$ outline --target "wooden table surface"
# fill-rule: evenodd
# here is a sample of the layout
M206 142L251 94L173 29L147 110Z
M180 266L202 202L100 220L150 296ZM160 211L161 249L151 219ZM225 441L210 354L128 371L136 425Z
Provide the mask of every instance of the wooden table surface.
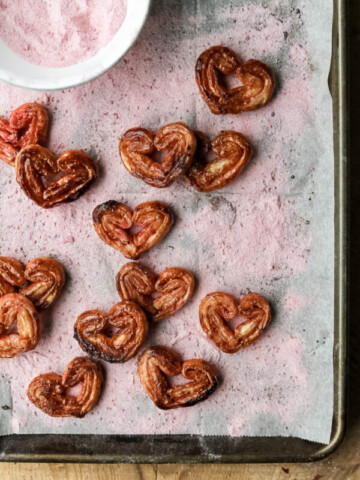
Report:
M350 1L350 62L350 130L351 134L350 149L352 164L350 168L350 244L350 342L349 403L348 425L345 437L338 450L325 460L311 464L209 465L93 465L67 464L22 464L0 463L0 480L111 480L115 479L134 480L186 480L190 479L203 480L250 480L254 479L265 480L351 480L360 479L360 376L359 372L360 360L359 347L360 341L360 216L357 208L360 204L360 136L358 130L360 126L360 88L358 80L360 73L360 1Z

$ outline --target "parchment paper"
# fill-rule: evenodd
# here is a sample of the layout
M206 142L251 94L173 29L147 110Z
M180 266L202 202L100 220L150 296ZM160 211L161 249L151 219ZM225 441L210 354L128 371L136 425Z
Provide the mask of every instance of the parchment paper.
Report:
M24 196L15 180L14 170L3 162L0 166L1 255L14 256L25 262L38 255L52 255L65 265L68 279L62 297L43 317L43 336L35 351L0 361L0 433L102 433L135 434L183 433L211 435L294 436L325 443L329 442L333 411L333 304L334 184L333 180L332 105L327 82L331 55L332 1L324 0L298 2L286 0L240 0L232 1L202 0L154 0L151 14L138 41L116 67L90 84L62 92L46 93L26 91L0 83L0 113L5 116L25 101L37 101L46 105L52 117L49 147L58 153L68 148L84 148L98 160L101 174L96 184L76 202L45 212ZM136 373L136 358L122 365L103 364L107 377L98 406L84 419L52 419L35 408L26 398L27 385L36 375L50 371L62 373L67 363L82 352L73 336L73 324L80 313L93 307L108 311L119 299L115 286L115 274L126 261L120 253L101 242L92 228L91 213L96 205L110 199L123 201L133 208L144 200L164 200L175 210L177 222L163 242L145 254L141 261L159 274L164 268L177 265L193 270L198 284L192 301L173 317L152 327L146 346L158 343L172 346L185 358L202 357L216 364L222 377L220 388L206 401L190 408L166 412L158 410L143 391ZM119 160L117 146L120 135L129 127L142 126L155 129L179 119L214 136L221 129L236 129L248 137L256 152L244 172L227 189L202 196L179 180L166 190L155 190L129 175ZM270 104L257 112L223 116L214 116L201 99L193 76L196 57L207 47L221 43L233 48L243 60L255 58L272 65L277 77L277 94ZM273 323L254 345L232 356L221 352L206 337L199 325L198 304L209 291L224 290L239 298L249 291L258 291L272 303Z

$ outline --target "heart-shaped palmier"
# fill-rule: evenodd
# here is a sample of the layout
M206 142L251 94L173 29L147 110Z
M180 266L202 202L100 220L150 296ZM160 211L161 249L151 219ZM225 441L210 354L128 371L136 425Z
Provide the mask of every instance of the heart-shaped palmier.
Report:
M15 293L10 293L0 297L0 358L11 358L22 352L26 352L34 349L40 340L41 332L41 326L40 319L35 307L30 300L19 294ZM10 332L17 325L17 332Z
M94 361L87 357L77 357L68 364L63 375L60 376L54 373L48 373L40 375L32 380L28 387L27 394L30 401L38 408L48 415L55 417L83 417L93 409L101 392L102 374L100 366ZM72 396L66 395L67 388L75 387L78 383L82 383L80 392L76 397Z
M210 142L207 136L203 132L195 131L197 139L197 147L193 162L190 168L185 175L186 180L198 191L203 192L208 192L220 189L229 184L244 168L248 162L251 156L251 146L245 137L240 133L233 131L222 131ZM209 162L206 161L206 156L210 151L218 156Z
M170 209L166 204L156 201L145 202L137 206L133 212L124 204L111 200L96 207L93 212L93 224L96 232L101 239L113 248L120 251L126 258L135 259L140 258L141 254L162 240L164 236L168 233L173 223L173 215ZM140 231L134 234L129 231L132 226L143 227Z
M50 306L59 296L63 288L65 280L65 273L61 264L57 261L49 257L41 257L31 260L27 265L25 269L21 262L11 257L0 257L0 296L10 293L17 292L27 297L34 304L37 309L44 309Z
M12 112L9 121L0 116L0 158L12 166L15 166L16 157L20 150L27 145L34 144L43 143L46 137L48 124L48 116L46 111L42 106L37 103L27 103L22 105Z
M148 322L145 314L139 305L132 301L123 301L113 306L110 310L109 314L98 310L86 311L78 317L74 327L74 336L84 350L93 356L97 356L106 361L123 363L135 356L145 341L148 330ZM108 328L117 330L107 333Z
M39 257L30 261L27 265L25 271L25 278L28 283L28 285L20 289L18 292L30 299L37 309L43 309L47 308L58 298L62 291L65 281L65 273L61 264L53 258L45 257Z
M265 105L271 98L273 94L275 86L275 81L271 68L265 64L257 60L250 60L243 63L240 61L232 50L224 46L213 46L202 53L197 60L195 71L196 75L196 81L203 99L214 114L218 114L237 113L259 109ZM227 88L224 84L222 76L236 74L242 85L234 88Z
M16 292L15 287L19 287L25 284L26 282L23 264L19 261L14 258L10 257L0 257L0 297L7 294Z
M191 406L205 399L216 390L218 383L217 371L214 366L204 360L198 359L189 360L182 362L180 356L171 348L160 346L149 347L141 356L138 365L138 373L142 384L146 392L157 407L163 409L168 409ZM191 382L171 387L167 376L176 376L181 375Z
M196 147L196 139L193 133L186 125L181 122L175 122L162 127L157 133L143 128L133 128L125 132L120 140L119 147L120 156L125 167L132 175L142 180L149 185L160 188L169 186L176 178L185 173L191 164ZM161 152L166 151L167 153L164 159L160 162L155 161L152 157L156 151Z
M159 321L164 319L175 313L189 301L194 291L194 277L192 273L185 269L177 267L166 268L157 278L150 269L138 263L130 262L121 267L116 278L116 284L118 292L122 300L133 300L139 304L148 314L153 321ZM158 296L153 297L154 293Z
M269 304L266 299L256 293L250 293L244 296L238 305L232 296L223 292L215 292L207 295L200 303L199 310L200 324L210 340L214 342L216 346L226 353L234 353L241 349L250 345L257 340L271 320L271 312ZM247 319L233 330L225 324L237 316Z
M81 150L68 150L61 154L58 158L51 152L45 148L38 145L28 145L21 150L17 156L16 161L16 177L17 181L26 195L39 206L43 208L51 208L67 202L73 201L83 194L89 186L97 177L97 168L95 163L91 157ZM46 186L44 180L48 181L52 179Z

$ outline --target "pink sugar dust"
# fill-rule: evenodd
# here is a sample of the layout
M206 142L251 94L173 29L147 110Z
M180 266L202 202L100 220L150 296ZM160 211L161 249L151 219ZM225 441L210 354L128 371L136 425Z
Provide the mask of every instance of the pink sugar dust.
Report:
M0 0L0 37L13 51L26 60L34 64L51 67L63 67L76 64L93 56L110 42L124 21L126 10L127 0Z

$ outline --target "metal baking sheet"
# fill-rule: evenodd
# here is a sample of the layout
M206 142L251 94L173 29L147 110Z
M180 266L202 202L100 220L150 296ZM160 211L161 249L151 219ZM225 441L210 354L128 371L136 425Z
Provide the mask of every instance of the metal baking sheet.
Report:
M0 461L53 462L106 462L117 463L121 462L148 463L199 463L284 462L317 460L331 453L341 441L345 426L346 346L346 325L347 303L346 293L347 225L347 95L346 34L346 0L335 0L334 7L333 40L333 53L331 71L329 82L333 100L335 164L335 282L334 300L335 304L334 333L334 409L332 435L328 446L295 438L275 437L206 437L191 435L161 435L157 436L139 435L13 435L0 437Z

